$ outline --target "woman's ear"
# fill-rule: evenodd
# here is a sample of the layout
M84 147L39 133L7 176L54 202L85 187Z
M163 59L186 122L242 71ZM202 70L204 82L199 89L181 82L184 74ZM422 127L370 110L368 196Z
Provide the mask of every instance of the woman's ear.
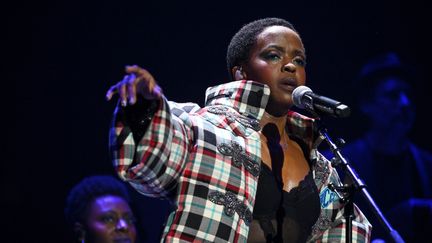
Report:
M232 75L235 81L236 80L240 80L247 79L246 75L242 69L242 67L240 66L234 66L232 69Z

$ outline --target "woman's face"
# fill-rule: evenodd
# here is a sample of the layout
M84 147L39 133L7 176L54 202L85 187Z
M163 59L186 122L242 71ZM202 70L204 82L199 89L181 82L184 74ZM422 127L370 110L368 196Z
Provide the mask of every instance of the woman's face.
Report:
M88 242L101 243L131 243L135 242L136 236L136 231L133 214L127 202L122 197L107 195L95 199L91 205L90 208L86 224L86 238Z
M249 62L242 66L246 79L257 81L268 85L271 91L270 99L266 109L275 115L284 115L293 104L291 93L297 86L305 84L306 76L305 70L306 58L304 46L298 34L289 28L282 26L270 26L258 35L255 46L251 50Z

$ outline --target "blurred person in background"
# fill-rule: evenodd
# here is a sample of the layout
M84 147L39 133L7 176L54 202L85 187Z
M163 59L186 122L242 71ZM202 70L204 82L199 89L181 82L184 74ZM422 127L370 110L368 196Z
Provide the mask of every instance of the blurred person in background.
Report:
M401 62L400 58L395 52L389 52L374 57L365 63L355 81L353 86L356 97L358 109L367 121L367 129L361 137L341 147L343 156L349 160L367 186L369 192L390 223L401 235L407 242L424 242L431 239L427 229L432 229L432 208L431 204L432 192L432 154L413 143L409 137L414 123L416 108L413 98L413 90L418 79L418 75L412 67ZM364 197L358 197L358 203L374 227L372 234L372 239L382 239L388 242L392 241L364 201ZM327 150L322 153L329 159L334 156Z
M77 242L86 243L132 243L136 242L136 234L135 217L130 206L130 197L126 185L115 177L107 175L99 175L85 178L72 188L67 198L65 209L65 214L66 220Z

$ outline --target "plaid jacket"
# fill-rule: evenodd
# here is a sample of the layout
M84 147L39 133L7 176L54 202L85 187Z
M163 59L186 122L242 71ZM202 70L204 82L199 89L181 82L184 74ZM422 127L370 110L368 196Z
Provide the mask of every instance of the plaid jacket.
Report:
M155 197L165 197L174 196L177 208L168 218L162 242L246 242L254 205L261 160L261 149L259 131L259 121L263 114L271 91L267 86L256 82L243 80L208 88L206 94L206 106L202 108L192 103L181 104L167 101L163 96L151 118L149 126L139 139L134 138L132 126L125 117L125 109L118 106L115 111L113 125L110 134L110 145L114 165L120 177L143 194ZM313 163L313 173L316 184L320 192L321 213L308 240L315 242L343 242L345 238L345 222L343 218L343 207L336 194L326 186L331 182L338 186L340 182L336 172L331 165L317 150L319 140L314 139L313 120L295 112L289 112L288 116L289 122L288 129L290 136L296 136L310 148L310 158ZM369 242L371 227L364 215L355 207L356 216L353 222L353 242Z

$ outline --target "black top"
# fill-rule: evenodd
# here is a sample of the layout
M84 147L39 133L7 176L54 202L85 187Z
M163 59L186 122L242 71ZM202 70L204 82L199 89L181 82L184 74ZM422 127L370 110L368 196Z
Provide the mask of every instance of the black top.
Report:
M254 223L258 223L263 232L252 230L249 235L250 242L305 242L310 234L312 227L318 219L320 212L320 203L318 190L314 182L311 170L299 184L297 187L293 188L288 192L283 190L283 186L281 181L277 180L270 168L266 164L262 163L262 168L258 183L256 200L253 213Z

